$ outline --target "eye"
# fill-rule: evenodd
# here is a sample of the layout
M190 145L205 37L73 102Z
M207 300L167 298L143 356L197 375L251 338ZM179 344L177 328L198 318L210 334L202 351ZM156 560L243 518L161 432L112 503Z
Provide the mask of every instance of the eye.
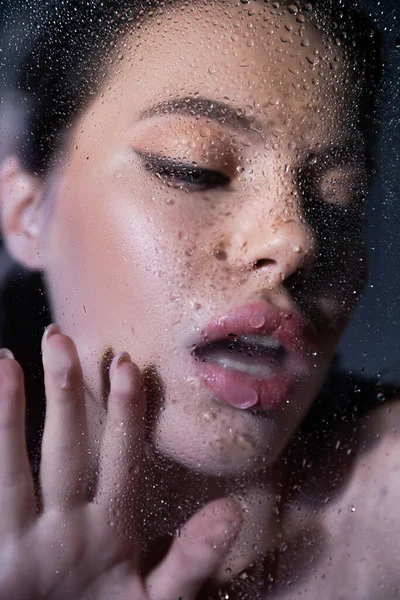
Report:
M308 161L301 166L298 173L298 183L299 189L305 203L318 202L336 206L338 210L347 206L362 205L368 190L368 179L365 167L362 162L347 154L342 150L336 149L329 154L318 156L311 156Z
M340 155L336 152L330 155L312 156L298 169L298 187L302 203L305 218L316 234L322 246L327 245L332 249L343 243L349 244L359 239L364 223L364 198L366 194L366 182L365 169L360 168L361 162L355 161L353 157L349 157L344 153Z
M358 204L362 203L366 196L367 192L366 185L366 181L363 173L356 169L331 169L321 176L318 187L320 192L320 196L327 202L334 204L342 204L347 205L356 203Z
M185 163L159 156L147 153L139 153L145 162L145 168L155 174L163 182L171 184L175 187L189 191L200 191L227 187L230 182L230 178L221 172L206 168L201 168L195 163Z

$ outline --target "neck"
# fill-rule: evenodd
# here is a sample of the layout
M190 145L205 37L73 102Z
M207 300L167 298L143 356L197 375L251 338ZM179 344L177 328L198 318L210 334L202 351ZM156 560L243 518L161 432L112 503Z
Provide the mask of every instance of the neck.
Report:
M218 575L219 581L225 581L258 562L279 543L280 517L280 508L282 501L282 488L281 474L275 469L237 479L231 479L212 477L191 471L155 452L149 452L143 474L140 513L142 517L142 539L146 541L149 556L157 562L166 551L172 538L188 519L210 501L227 496L233 498L243 509L243 523L241 531Z

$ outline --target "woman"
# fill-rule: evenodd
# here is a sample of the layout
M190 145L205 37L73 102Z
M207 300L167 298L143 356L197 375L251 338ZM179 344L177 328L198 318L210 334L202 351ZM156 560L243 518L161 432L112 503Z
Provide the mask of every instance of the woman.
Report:
M17 85L32 96L27 129L14 155L3 162L0 180L2 230L9 253L20 263L43 274L54 322L44 333L42 348L47 405L36 497L25 446L23 375L18 363L6 349L1 359L2 418L0 598L100 599L113 597L162 599L295 597L306 590L309 597L339 597L336 572L326 565L322 547L329 542L339 558L347 538L336 533L346 522L317 511L322 497L334 512L334 494L353 493L359 468L346 483L355 434L332 424L332 439L347 450L339 461L328 453L319 490L307 471L317 421L301 427L313 404L322 407L326 437L332 403L347 424L355 399L347 394L342 405L332 387L327 402L316 401L366 277L362 237L362 202L369 178L373 98L379 75L378 46L371 37L364 47L366 24L350 11L341 15L327 3L245 2L142 4L132 2L44 3L18 16L29 35L21 41L21 25L8 43L29 48L16 72ZM312 547L303 566L299 560L301 544ZM341 591L357 598L354 589Z

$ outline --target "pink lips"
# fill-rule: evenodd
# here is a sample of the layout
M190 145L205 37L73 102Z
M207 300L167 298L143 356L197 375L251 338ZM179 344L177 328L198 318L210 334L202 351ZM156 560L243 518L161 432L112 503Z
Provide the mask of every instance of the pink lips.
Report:
M203 332L201 343L209 343L224 339L233 334L237 336L252 335L267 335L282 345L287 352L287 358L284 366L271 376L261 377L239 372L217 363L209 362L195 362L195 372L210 390L219 400L239 409L268 410L275 408L284 403L293 389L310 370L308 352L311 340L310 325L299 313L282 311L264 302L259 302L246 305L230 312L226 315L212 320Z

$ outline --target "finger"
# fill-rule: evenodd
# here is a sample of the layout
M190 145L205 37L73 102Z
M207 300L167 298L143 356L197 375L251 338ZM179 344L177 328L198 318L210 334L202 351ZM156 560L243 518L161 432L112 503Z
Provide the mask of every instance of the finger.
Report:
M82 371L75 345L71 339L61 334L58 325L52 325L45 331L42 346L46 396L46 417L42 444L41 481L44 506L48 508L56 506L60 509L68 509L81 502L85 501L87 476L87 430Z
M25 429L25 400L23 372L19 364L14 360L10 350L0 350L0 536L9 533L19 531L35 517L35 499L33 482L26 448Z
M185 600L193 600L203 585L217 570L239 532L241 527L241 512L239 506L227 499L221 499L211 503L189 520L181 531L180 535L174 541L171 548L163 562L149 575L146 584L150 600L174 600L178 598Z
M134 492L137 488L143 451L144 422L145 408L145 395L140 372L138 368L131 360L128 354L123 353L114 358L110 371L110 392L108 402L107 420L101 447L98 484L95 502L104 506L108 509L124 515L124 526L126 535L130 535L128 524L130 519L133 523L134 507Z

